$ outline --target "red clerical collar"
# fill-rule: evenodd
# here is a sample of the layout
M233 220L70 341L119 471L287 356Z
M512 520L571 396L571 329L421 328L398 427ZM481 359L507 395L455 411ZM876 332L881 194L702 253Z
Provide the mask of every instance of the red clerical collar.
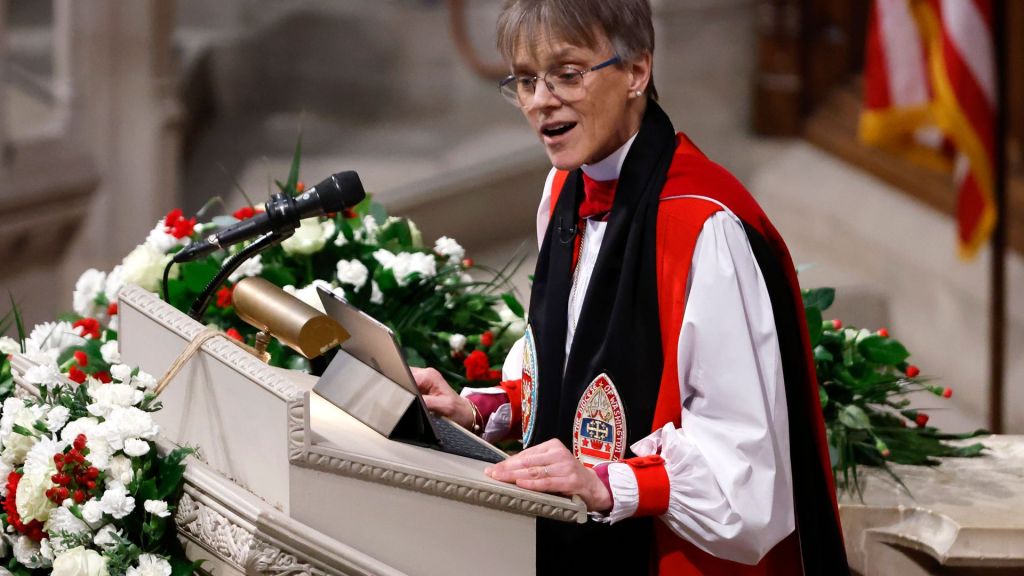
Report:
M585 198L579 208L579 216L585 219L590 218L605 219L611 209L618 180L598 181L592 179L584 173L583 177Z

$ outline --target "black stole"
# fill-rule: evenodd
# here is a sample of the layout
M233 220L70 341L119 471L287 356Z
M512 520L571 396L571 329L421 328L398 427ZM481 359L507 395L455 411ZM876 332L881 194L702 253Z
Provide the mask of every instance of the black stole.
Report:
M625 411L627 457L632 456L627 446L650 434L663 365L657 285L656 246L658 203L676 147L675 130L658 104L650 100L638 134L625 159L599 255L589 284L569 356L565 358L568 304L573 272L574 232L583 195L581 170L576 170L567 178L545 235L535 273L529 316L537 353L535 424L530 446L557 437L571 451L575 410L584 391L597 376L605 372L616 386ZM648 574L654 550L652 519L637 517L612 526L598 523L572 524L538 519L537 541L537 574L581 573L588 565L598 573ZM614 568L619 561L626 572Z

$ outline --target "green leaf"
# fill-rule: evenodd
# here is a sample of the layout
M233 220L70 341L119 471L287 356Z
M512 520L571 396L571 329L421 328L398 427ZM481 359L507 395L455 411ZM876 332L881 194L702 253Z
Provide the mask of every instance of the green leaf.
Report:
M805 309L805 316L808 328L811 348L814 349L821 342L823 330L822 322L822 314L820 309L815 306L810 306Z
M834 303L835 295L835 288L817 288L815 289L808 289L803 291L803 299L805 308L816 307L821 311L825 311Z
M206 259L180 264L181 276L185 283L186 288L191 292L196 293L201 293L218 272L220 268L210 259Z
M825 408L828 404L829 400L827 392L823 386L819 386L819 397L820 403L822 408Z
M412 247L413 243L411 229L408 221L404 219L400 219L389 224L381 229L377 237L379 243L383 244L390 241L396 241L399 248L403 248L407 249Z
M834 357L832 353L827 350L824 346L819 345L814 347L813 354L814 352L814 358L816 362L823 362L830 363L834 361Z
M523 306L513 294L509 293L505 293L500 296L508 307L518 318L525 318L525 311Z
M379 268L374 275L375 278L381 291L385 293L392 291L398 288L398 283L391 269Z
M301 160L302 148L302 130L300 128L292 161L289 172L288 180L285 185L284 193L292 195L295 195L297 191L297 186L299 179L299 172Z
M857 430L866 430L871 428L870 420L864 410L856 405L847 405L839 413L839 419L841 423L849 428Z
M879 364L894 365L898 364L908 358L910 354L900 342L891 338L886 338L876 335L872 335L861 340L857 345L858 352L868 360Z

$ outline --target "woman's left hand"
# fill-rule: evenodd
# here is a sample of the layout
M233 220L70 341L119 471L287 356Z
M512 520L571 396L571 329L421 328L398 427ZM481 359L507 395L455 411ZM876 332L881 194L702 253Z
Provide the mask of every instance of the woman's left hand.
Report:
M485 473L493 479L515 484L523 488L543 492L560 494L569 496L579 495L587 506L588 511L605 512L612 508L613 502L611 495L605 485L594 471L582 465L558 439L553 439L529 448L492 467L485 469Z

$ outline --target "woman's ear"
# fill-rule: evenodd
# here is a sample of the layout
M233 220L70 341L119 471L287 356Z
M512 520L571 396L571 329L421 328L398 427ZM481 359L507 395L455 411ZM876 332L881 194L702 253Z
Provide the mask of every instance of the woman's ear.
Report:
M630 81L629 88L630 93L645 93L650 82L653 62L652 53L646 52L626 63Z

